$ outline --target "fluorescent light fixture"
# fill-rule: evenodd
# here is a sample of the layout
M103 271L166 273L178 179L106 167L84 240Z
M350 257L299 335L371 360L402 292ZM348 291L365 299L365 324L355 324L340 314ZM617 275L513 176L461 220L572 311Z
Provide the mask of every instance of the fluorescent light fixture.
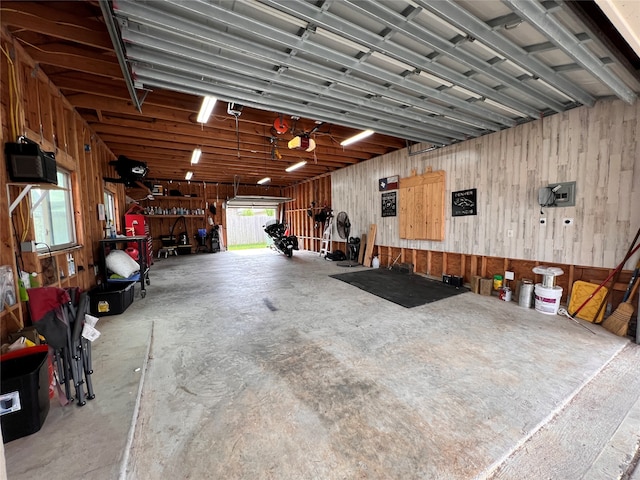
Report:
M191 164L196 164L198 163L202 153L202 151L200 148L196 148L195 150L194 148L191 158Z
M341 44L361 52L366 52L370 49L353 41L343 36L338 35L328 30L319 27L314 31L318 35L323 36L333 41Z
M564 98L569 100L573 100L568 96L564 93L549 83L539 78L534 79L546 87L550 89Z
M193 173L192 171L188 171L185 176L185 180L189 180L193 177Z
M271 178L269 177L265 177L263 178L256 183L260 185L267 183L271 181Z
M487 98L484 98L484 103L488 104L506 111L513 114L522 117L527 116L518 111L502 104Z
M444 85L448 87L452 87L453 85L452 83L448 81L427 72L421 71L420 70L419 76L420 76L433 81L439 84L440 85Z
M365 130L356 135L345 140L340 143L341 146L346 146L356 142L365 138L373 134L375 132L372 130Z
M416 68L404 62L398 60L385 54L375 51L371 55L371 57L378 59L396 66L404 70L412 71Z
M478 94L477 93L457 85L453 85L450 89L450 90L454 90L462 93L469 96L477 99L482 98L482 95Z
M207 123L212 112L215 104L218 98L211 96L204 96L201 107L197 118L197 122L203 124Z
M291 172L304 166L308 162L305 160L292 165L285 169L287 173L288 172Z

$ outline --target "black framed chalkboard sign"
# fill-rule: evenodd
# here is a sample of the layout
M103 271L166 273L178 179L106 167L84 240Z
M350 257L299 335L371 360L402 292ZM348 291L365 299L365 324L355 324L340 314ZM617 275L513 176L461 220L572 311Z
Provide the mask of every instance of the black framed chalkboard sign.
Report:
M452 192L452 217L461 216L477 215L477 188L471 189Z
M381 206L382 210L382 217L391 217L397 215L397 198L396 193L398 193L394 191L390 192L382 193L382 202Z

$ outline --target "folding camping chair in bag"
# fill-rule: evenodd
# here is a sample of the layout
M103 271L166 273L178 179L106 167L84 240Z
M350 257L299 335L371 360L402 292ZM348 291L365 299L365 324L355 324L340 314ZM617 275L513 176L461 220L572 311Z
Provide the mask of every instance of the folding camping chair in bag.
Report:
M63 385L65 400L60 403L67 404L73 401L70 383L72 380L75 391L78 406L86 404L84 389L85 377L88 390L86 398L93 399L94 395L90 376L92 372L91 367L90 345L87 340L82 337L82 329L84 325L84 316L87 311L87 292L80 293L78 289L62 289L54 287L29 288L29 309L32 321L39 334L44 336L49 346L55 365L55 372L58 385Z
M86 403L82 383L86 384L87 392L86 399L95 399L91 376L92 372L93 374L91 356L91 342L82 335L85 320L85 316L89 311L89 297L87 291L81 292L79 288L71 288L67 290L70 297L70 302L66 305L69 311L71 322L71 356L76 365L75 370L78 374L77 378L76 393L78 401L78 405L83 405Z

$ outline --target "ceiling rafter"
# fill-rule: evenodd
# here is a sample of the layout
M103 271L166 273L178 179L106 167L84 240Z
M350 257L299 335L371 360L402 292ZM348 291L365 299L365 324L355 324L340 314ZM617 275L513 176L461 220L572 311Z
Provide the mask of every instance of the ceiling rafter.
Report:
M312 42L302 42L299 37L282 32L279 41L287 40L296 43L295 49L348 66L351 71L357 71L368 77L374 77L390 84L401 81L404 87L417 91L426 97L435 97L449 103L455 103L462 108L479 113L475 106L413 81L391 73L379 67L363 63L360 59L356 59L332 50L329 55L327 49ZM147 15L154 25L166 29L170 24L179 25L179 29L182 34L204 35L207 40L215 40L213 33L208 33L204 27L192 21L176 20L166 12L150 11L141 5L124 2L118 4L122 14L130 15L135 20ZM230 22L235 20L245 29L259 32L263 35L273 35L275 30L257 21L253 21L232 12L225 11L222 7L213 5L203 5L196 2L182 3L176 8L195 9L199 14L216 16L220 21ZM340 83L345 76L342 72L338 73L334 70L328 75L333 75ZM500 123L513 125L514 121L503 116L499 119ZM387 88L378 90L381 95L390 96L394 93ZM406 96L401 99L406 103L415 103L416 97ZM457 118L457 111L449 108L447 114L452 118ZM252 47L253 43L243 47L249 49L254 56L258 47ZM468 123L474 122L472 117L466 116L463 120ZM273 52L269 52L267 58L273 58ZM425 103L424 107L428 109L430 105ZM359 88L368 87L360 84ZM486 116L493 117L489 112ZM397 135L397 133L388 132Z
M84 26L78 25L70 25L67 23L59 23L52 19L41 17L36 13L30 13L23 9L23 2L12 2L20 4L20 10L9 9L4 1L1 8L2 16L1 22L4 24L53 37L70 41L86 46L112 51L113 47L108 35L100 31L96 24L96 32Z
M592 105L597 98L640 92L640 82L631 48L607 26L595 7L568 1L487 0L481 3L449 0L338 1L262 0L231 2L160 0L146 2L126 0L35 1L3 1L0 7L2 32L12 34L116 157L122 155L148 162L151 178L180 180L191 167L195 182L253 184L267 173L274 189L290 185L414 144L419 151L487 134L580 105ZM203 94L215 94L219 101L205 126L195 122ZM295 136L310 133L318 145L312 153L288 149L287 142ZM338 143L367 127L377 133L346 148ZM190 154L197 145L204 150L200 163L190 166ZM278 118L289 123L288 131L278 134L273 125ZM285 168L305 158L308 164L288 174ZM128 88L124 80L130 70L140 74ZM238 117L227 113L227 103L233 103L241 113ZM115 47L124 43L128 50L119 59ZM145 101L138 112L134 104L141 94Z
M437 15L486 44L491 46L499 53L506 56L521 67L544 79L548 82L556 85L558 89L585 105L592 106L595 101L594 97L569 80L554 71L536 58L526 53L523 48L513 43L499 33L495 31L483 21L473 15L451 0L443 0L436 2L431 2L423 0L415 0L421 7Z
M464 63L468 68L492 77L508 86L519 88L542 104L557 111L562 111L564 106L551 102L539 92L496 69L444 39L415 24L408 21L389 7L374 1L359 2L347 2L351 8L368 17L376 19L390 30L404 34L409 38L452 58L457 62ZM435 73L443 74L443 67L433 62L425 63L423 58L407 49L384 40L366 39L360 35L374 36L369 32L362 32L352 24L350 25L335 16L331 16L326 19L324 23L350 37L356 37L356 32L361 41L374 42L369 47L387 50L387 54L392 54L399 58L411 58L417 63L416 67ZM523 114L533 117L539 116L539 111L508 96L503 89L489 92L484 85L479 84L483 90L479 93L499 102L503 102L514 110L522 109ZM274 8L287 10L292 9L298 10L303 8L310 11L307 15L315 21L320 21L317 14L310 12L314 7L304 2L299 1L295 2L291 1L283 3L272 0L259 0L270 4ZM473 90L479 86L466 80L467 88ZM450 76L445 78L456 83L460 81Z
M637 99L637 95L615 75L603 65L601 61L577 39L559 22L540 5L535 2L530 2L519 0L504 0L504 2L513 8L517 14L530 23L537 29L544 32L556 46L594 76L609 86L619 97L631 105Z

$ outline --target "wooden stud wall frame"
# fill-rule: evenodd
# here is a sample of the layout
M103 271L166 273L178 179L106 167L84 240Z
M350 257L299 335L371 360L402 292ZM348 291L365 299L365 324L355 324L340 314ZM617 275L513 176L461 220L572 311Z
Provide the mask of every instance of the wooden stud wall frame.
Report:
M432 172L430 168L423 174L400 179L399 192L399 212L400 238L406 239L443 241L445 230L445 172L441 170Z

